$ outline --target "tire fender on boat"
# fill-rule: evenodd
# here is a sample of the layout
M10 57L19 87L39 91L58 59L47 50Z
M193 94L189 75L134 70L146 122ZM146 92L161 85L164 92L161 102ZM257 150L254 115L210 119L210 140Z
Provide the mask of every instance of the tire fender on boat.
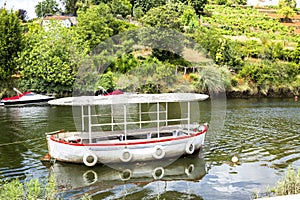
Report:
M190 176L192 172L193 172L195 168L194 164L190 164L189 166L185 168L185 174L188 176Z
M85 165L90 167L94 166L97 162L97 156L95 154L91 153L86 153L83 157L83 161ZM89 160L90 157L92 157L92 161Z
M158 180L163 178L164 174L164 168L162 167L158 167L154 169L152 175L155 180Z
M187 154L193 154L195 150L195 146L193 142L188 142L186 145L186 146L185 150Z
M120 157L121 161L125 162L129 162L132 158L133 155L132 154L130 151L131 150L125 149L124 149Z
M160 145L156 145L154 148L155 150L153 154L153 157L156 159L161 159L165 156L165 152L162 146Z
M129 169L125 169L124 172L123 170L121 174L120 172L120 178L122 181L126 181L130 179L132 175L132 171Z
M98 176L96 172L92 170L90 170L86 171L83 175L83 178L85 185L90 185L96 183L98 180ZM91 175L94 177L93 180L90 180Z

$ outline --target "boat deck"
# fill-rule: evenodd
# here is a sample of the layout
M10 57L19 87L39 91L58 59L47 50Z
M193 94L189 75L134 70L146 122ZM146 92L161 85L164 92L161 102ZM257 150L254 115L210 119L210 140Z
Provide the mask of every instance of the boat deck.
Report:
M132 140L136 140L155 139L165 137L174 137L192 134L196 133L195 132L182 127L183 126L177 125L171 125L164 127L160 127L159 132L156 127L154 128L145 128L141 129L127 130L126 135L124 131L124 130L109 131L97 132L92 132L92 136L90 141L90 137L89 132L61 132L56 134L55 138L63 138L65 139L70 138L79 137L82 139L82 143L100 143L98 142L117 140L117 141Z

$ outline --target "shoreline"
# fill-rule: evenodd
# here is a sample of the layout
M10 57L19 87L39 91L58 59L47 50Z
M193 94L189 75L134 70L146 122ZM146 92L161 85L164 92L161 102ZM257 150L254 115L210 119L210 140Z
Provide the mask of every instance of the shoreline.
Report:
M299 96L299 94L295 94L295 93L291 91L277 92L272 92L264 93L260 92L254 93L248 90L246 91L226 91L226 94L227 98L295 98Z

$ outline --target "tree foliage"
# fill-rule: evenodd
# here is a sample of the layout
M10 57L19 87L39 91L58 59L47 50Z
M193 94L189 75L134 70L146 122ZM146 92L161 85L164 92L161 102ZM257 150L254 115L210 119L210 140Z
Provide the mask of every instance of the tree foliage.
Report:
M159 7L160 6L164 5L169 1L165 0L146 0L148 1L142 0L133 0L132 2L134 9L137 8L141 8L144 13L148 12L151 8Z
M42 17L46 14L55 14L60 11L58 3L54 0L45 0L43 1L38 3L35 7L35 12L38 17Z
M22 19L22 22L25 22L26 21L28 17L27 16L27 11L23 9L19 9L18 12L18 16L21 21Z
M141 20L141 22L148 26L155 27L167 28L172 29L179 30L179 31L183 30L183 25L180 19L184 11L184 9L188 7L181 3L169 3L164 5L150 9Z
M129 0L114 0L110 1L108 5L110 6L112 12L116 17L116 15L120 15L124 18L129 15L131 15L131 12L132 6Z
M80 5L80 0L60 0L61 2L64 6L64 13L68 14L75 15L77 14L77 10L78 10L81 4Z
M73 87L72 87L77 74L79 61L84 57L84 48L76 46L76 37L74 37L75 33L72 29L62 28L55 27L57 28L53 31L44 31L40 26L32 25L30 28L26 36L26 48L21 54L19 60L19 70L22 76L20 83L21 88L26 89L32 89L41 92L48 92L61 94L62 93L70 93Z
M216 63L217 64L221 66L225 66L225 65L234 70L240 70L244 63L243 58L241 51L239 51L237 43L225 38L219 33L214 29L208 29L204 27L201 27L203 28L197 30L195 34L195 39L200 45L202 47L207 50L207 51L210 56Z
M22 31L20 23L17 12L8 11L4 9L0 9L0 80L6 80L10 78L12 74L15 74L17 65L16 61L18 54L22 50L23 44L23 38Z
M79 40L83 43L87 43L90 49L94 49L102 41L113 35L119 34L120 32L134 28L135 26L128 23L122 20L116 19L113 15L109 6L105 4L101 3L102 4L92 6L85 11L79 11L77 19L78 20L78 24L76 28L77 35Z
M112 14L108 5L104 4L101 4L96 6L92 6L88 8L86 12L80 11L78 13L78 24L76 30L77 33L79 38L82 42L86 42L91 49L95 47L102 41L109 37L113 35L113 30L110 26L110 23L114 20Z
M200 15L204 10L204 8L208 1L206 0L179 0L182 2L186 4L186 5L190 5L195 11L197 15Z
M287 18L286 19L294 16L295 15L296 1L297 0L279 0L278 7L279 5L279 13L285 17L283 18Z

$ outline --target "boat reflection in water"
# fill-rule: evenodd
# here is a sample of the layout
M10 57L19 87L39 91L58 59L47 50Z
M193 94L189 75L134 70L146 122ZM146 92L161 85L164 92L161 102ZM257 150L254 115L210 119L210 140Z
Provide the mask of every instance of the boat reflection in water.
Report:
M121 186L129 183L141 186L141 185L145 185L154 181L178 181L182 180L187 181L199 181L206 175L206 168L204 160L198 153L195 154L182 157L176 160L169 159L168 162L172 164L167 165L167 166L158 161L154 162L134 163L117 166L96 165L93 167L88 167L83 165L57 162L50 166L50 175L54 175L55 178L59 187L65 190L64 194L71 192L74 196L74 191L83 190L92 195L97 193L115 188L117 186Z

